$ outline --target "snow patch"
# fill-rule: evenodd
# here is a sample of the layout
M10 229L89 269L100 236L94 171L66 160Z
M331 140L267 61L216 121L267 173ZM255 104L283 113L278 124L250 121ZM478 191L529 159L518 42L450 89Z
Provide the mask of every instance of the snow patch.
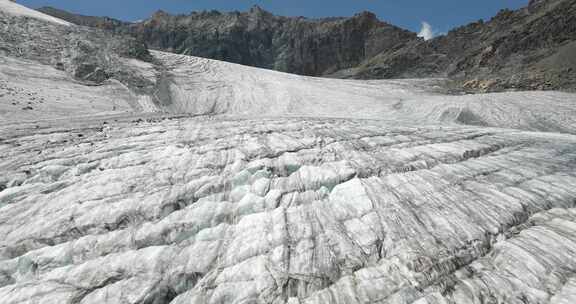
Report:
M63 20L53 17L31 9L11 1L7 0L0 0L0 12L15 16L29 17L46 21L62 25L71 26L72 24Z
M168 69L170 76L166 81L167 89L158 91L157 97L163 101L161 109L169 112L202 115L226 114L231 115L253 115L377 119L412 124L467 124L555 132L576 133L576 95L572 93L552 92L513 92L467 95L447 95L434 92L435 79L371 80L350 80L318 78L295 75L202 58L152 51L152 55ZM146 103L141 103L143 108L148 108Z

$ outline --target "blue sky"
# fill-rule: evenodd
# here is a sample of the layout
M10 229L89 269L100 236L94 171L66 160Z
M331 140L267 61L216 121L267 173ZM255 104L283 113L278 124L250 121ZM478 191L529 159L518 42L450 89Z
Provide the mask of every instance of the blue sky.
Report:
M526 5L529 0L484 0L480 1L466 0L288 0L249 1L237 0L98 0L94 1L78 0L16 0L21 4L34 8L42 6L52 6L87 15L108 16L123 20L132 21L143 19L160 9L173 13L187 13L191 11L216 9L226 11L236 10L245 11L255 4L278 15L315 17L338 16L350 16L360 11L366 10L371 11L378 15L380 19L413 31L419 31L423 22L429 23L432 27L432 31L438 33L447 31L453 27L465 24L480 19L487 19L494 15L502 8L518 8Z

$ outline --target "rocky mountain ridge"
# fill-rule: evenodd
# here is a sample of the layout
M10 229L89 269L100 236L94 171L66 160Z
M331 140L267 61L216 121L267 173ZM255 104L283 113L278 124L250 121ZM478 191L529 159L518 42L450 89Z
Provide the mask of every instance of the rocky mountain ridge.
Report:
M348 72L347 77L371 79L376 78L432 77L449 77L457 80L466 87L490 91L506 89L553 89L570 90L576 88L576 0L541 0L530 2L527 7L517 10L503 10L487 22L480 21L454 29L447 34L428 41L413 41L401 49L390 52L384 52L362 64L358 68Z
M56 67L70 73L72 77L87 84L99 84L108 79L127 77L130 73L129 68L121 64L122 58L149 61L153 60L145 44L127 35L117 35L96 29L71 27L55 23L49 23L37 19L11 15L0 11L0 51L4 55L32 60Z
M417 39L416 34L381 21L371 12L362 12L350 18L309 19L302 17L280 17L255 6L247 12L235 12L223 13L216 11L194 12L187 15L172 15L159 10L148 19L137 23L124 23L106 18L94 19L90 17L73 15L53 8L41 8L40 11L82 25L94 26L130 34L146 42L151 48L172 52L203 57L304 75L319 76L333 73L339 70L353 67L383 51L397 49L409 41Z
M416 34L379 21L374 14L366 12L347 18L308 19L301 17L292 18L276 16L258 7L254 7L248 12L196 12L186 15L173 15L160 11L148 19L137 23L128 23L106 18L79 16L51 8L40 8L42 12L61 18L73 23L122 32L139 38L155 49L209 58L304 75L362 79L445 77L455 80L454 87L475 91L529 90L544 89L575 90L576 83L576 0L533 0L524 8L517 10L503 10L489 21L479 21L454 29L447 34L428 41L418 38Z
M148 81L127 64L126 61L133 59L151 63L152 58L145 43L129 35L113 33L95 28L81 28L56 22L47 22L41 19L23 17L0 10L0 54L11 57L30 60L54 67L67 73L76 81L88 85L99 85L110 79L114 79L123 83L132 89L150 92L154 84Z

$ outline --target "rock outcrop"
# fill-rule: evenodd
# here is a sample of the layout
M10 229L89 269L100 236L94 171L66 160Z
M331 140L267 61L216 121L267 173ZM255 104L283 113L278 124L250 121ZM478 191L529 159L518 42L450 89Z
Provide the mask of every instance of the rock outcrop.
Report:
M115 34L100 30L88 28L80 28L60 23L47 22L42 19L32 18L0 10L0 53L8 56L30 60L53 66L67 72L75 79L84 83L98 85L109 79L116 79L135 89L153 86L123 63L123 59L135 59L150 62L152 58L145 43L130 36ZM22 10L27 9L21 6Z
M130 24L103 18L95 18L75 15L50 8L40 8L42 12L56 16L77 24L100 27L130 34L144 41L152 48L177 53L221 60L297 74L318 76L332 73L339 70L354 67L363 61L381 52L398 49L406 43L416 38L416 34L396 27L378 20L374 14L367 12L360 13L350 18L309 19L301 17L289 18L274 15L255 5L249 12L239 12L223 13L216 11L194 12L188 15L171 15L160 10L150 18L141 22Z
M373 14L365 12L350 18L330 18L316 20L275 16L257 7L247 12L221 13L217 11L194 13L187 15L171 15L160 11L145 21L132 24L106 18L79 16L49 8L40 10L77 24L92 26L128 33L145 41L156 49L172 52L221 60L305 75L368 79L447 77L454 79L454 89L458 91L477 92L512 90L576 90L576 6L574 0L542 0L530 2L527 7L515 11L503 10L489 21L479 21L454 29L447 34L428 41L417 38L415 34L378 21Z
M476 91L498 91L507 89L526 90L539 90L554 89L571 90L576 89L576 2L572 0L544 0L531 2L527 7L515 11L504 10L487 22L480 21L452 30L447 34L428 41L414 41L401 49L382 53L364 63L360 67L341 75L356 78L392 78L415 77L449 77L469 85L464 88Z

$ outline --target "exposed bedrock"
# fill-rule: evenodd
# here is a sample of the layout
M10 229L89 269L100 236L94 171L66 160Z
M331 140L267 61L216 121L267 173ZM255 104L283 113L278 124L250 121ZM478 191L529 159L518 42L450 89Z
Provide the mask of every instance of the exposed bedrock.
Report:
M255 5L247 12L236 12L223 13L216 11L193 12L186 15L172 15L163 11L156 12L149 18L140 22L130 23L108 18L94 17L78 15L50 7L39 8L41 12L78 24L109 30L119 33L128 34L144 41L154 49L214 59L297 74L318 76L333 73L339 70L353 67L381 52L398 49L410 41L417 39L416 34L379 20L374 13L362 12L348 18L332 18L310 19L302 17L290 17L276 16Z
M576 2L572 0L539 0L529 2L527 6L516 10L504 9L488 20L480 20L452 29L445 34L426 41L413 33L378 20L373 13L363 12L349 18L308 19L303 17L286 17L276 16L258 7L254 7L247 12L222 13L217 11L192 12L186 15L173 15L160 11L140 22L130 23L103 17L83 16L52 8L40 8L42 12L74 23L132 35L147 42L152 48L176 53L215 59L298 74L318 76L326 75L342 78L381 79L435 77L448 77L455 80L446 86L449 90L473 92L490 92L510 90L576 90Z
M31 18L6 11L6 4L1 4L5 6L0 11L0 55L35 61L67 72L74 80L89 85L100 85L109 79L118 80L136 91L144 91L155 84L146 80L144 76L140 75L127 63L130 59L151 62L152 58L145 43L130 36L109 33L101 30L66 25L64 21L60 23L48 22L42 19ZM17 9L30 13L28 9L18 6Z

